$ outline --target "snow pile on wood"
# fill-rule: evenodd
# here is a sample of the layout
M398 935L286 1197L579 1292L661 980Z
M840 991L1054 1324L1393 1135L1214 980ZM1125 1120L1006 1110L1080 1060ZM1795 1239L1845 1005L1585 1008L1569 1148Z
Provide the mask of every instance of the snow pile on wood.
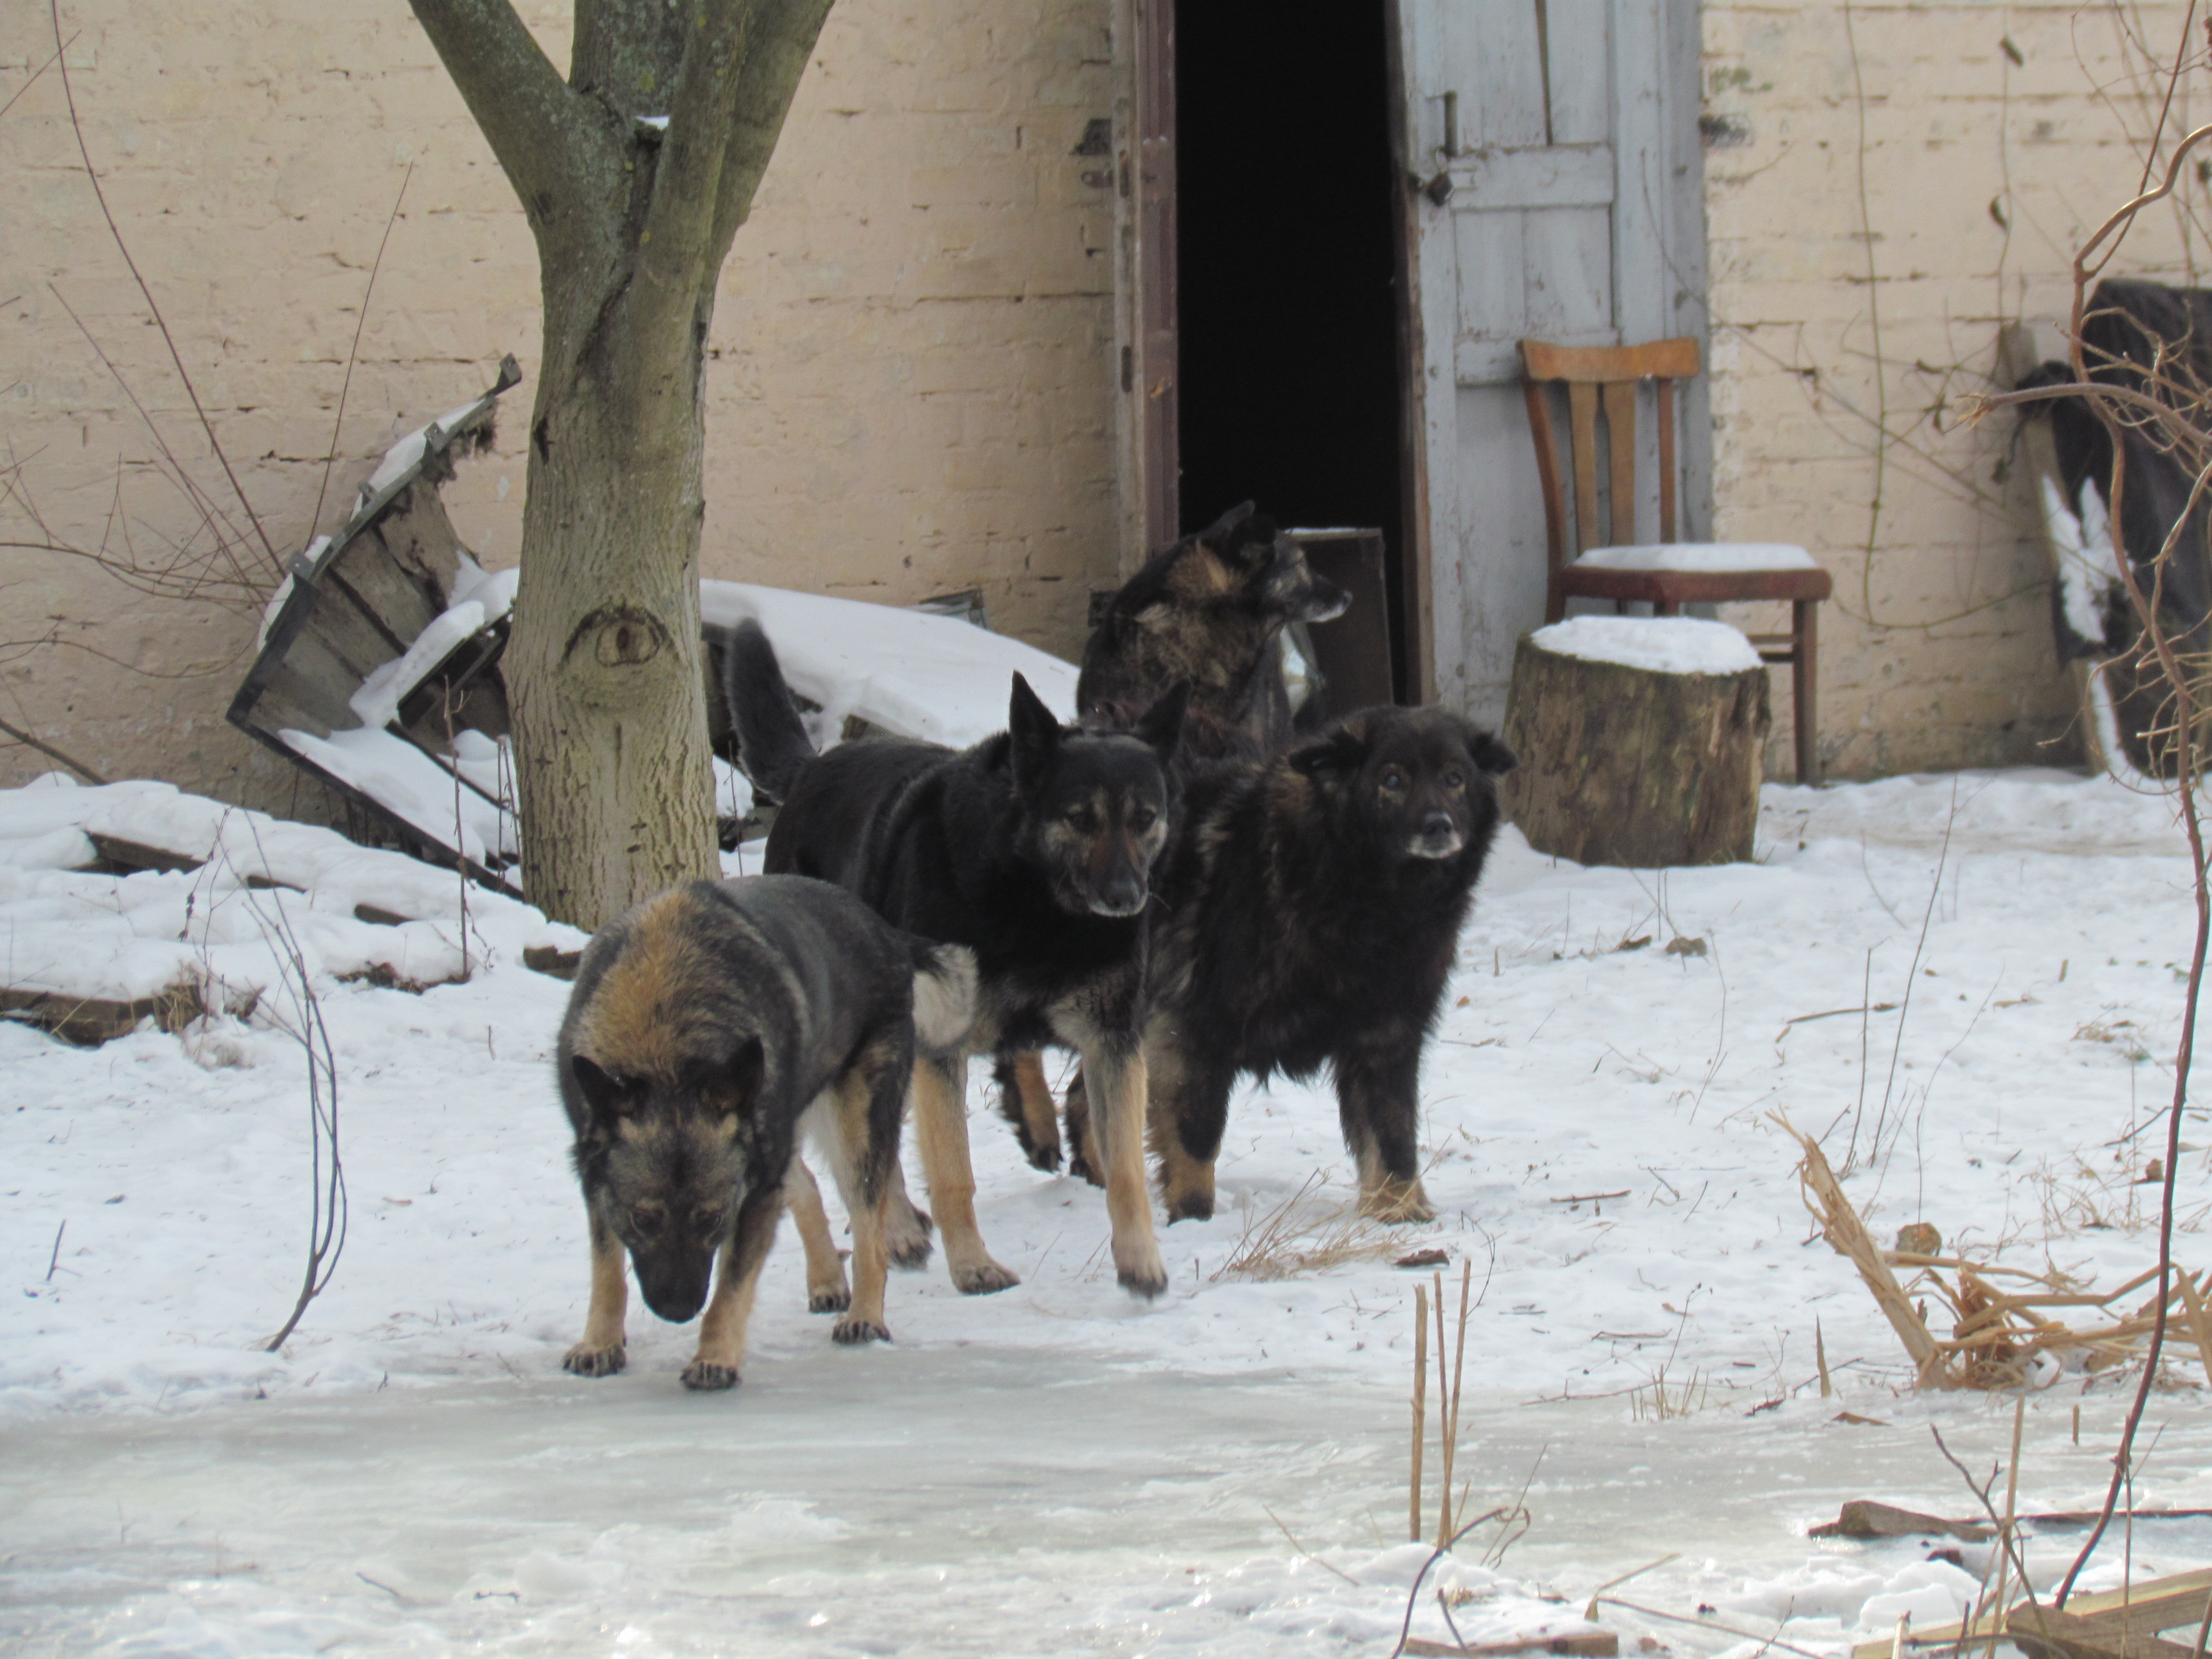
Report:
M1535 630L1530 637L1535 645L1557 654L1662 673L1687 674L1732 674L1761 667L1761 659L1743 632L1726 623L1698 618L1592 616L1572 618Z
M0 982L19 1012L51 1024L76 1014L72 1004L106 1005L127 1027L135 1007L173 1027L200 1015L250 1014L282 977L281 963L295 945L313 979L374 976L401 987L448 982L495 960L520 962L526 949L579 950L586 937L510 897L472 890L464 925L458 877L397 854L363 848L331 830L278 820L146 781L85 788L57 773L23 788L0 792L0 921L8 939Z
M741 583L704 580L701 585L702 618L711 627L729 628L749 617L757 620L775 647L787 680L797 693L822 706L820 735L833 742L852 715L892 734L965 748L1006 727L1012 673L1020 672L1046 705L1064 721L1074 719L1077 667L1016 640L930 613Z
M1575 562L1584 567L1626 570L1734 574L1763 571L1812 569L1817 566L1804 547L1781 544L1664 544L1610 546L1588 549Z

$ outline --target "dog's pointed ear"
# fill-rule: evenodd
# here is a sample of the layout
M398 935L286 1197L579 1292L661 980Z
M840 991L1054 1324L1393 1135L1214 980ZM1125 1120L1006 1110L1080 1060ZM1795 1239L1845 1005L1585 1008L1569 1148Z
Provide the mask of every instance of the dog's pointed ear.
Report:
M1486 730L1469 723L1465 726L1465 740L1468 751L1478 770L1492 777L1503 776L1515 769L1519 762L1513 751Z
M595 1121L610 1121L634 1109L638 1098L638 1091L582 1054L574 1054L570 1060L570 1072Z
M1355 716L1340 721L1310 740L1291 750L1285 758L1293 769L1320 783L1339 782L1358 772L1369 755L1369 740L1366 728Z
M1207 545L1220 548L1226 545L1234 532L1255 513L1255 501L1248 500L1231 508L1211 525L1198 533L1197 540Z
M1222 555L1248 571L1263 568L1272 562L1280 536L1277 523L1268 515L1255 514L1237 525L1221 547Z
M1013 675L1008 725L1014 767L1018 781L1024 781L1033 777L1056 749L1062 735L1060 722L1018 671Z
M750 1103L759 1093L765 1070L764 1048L761 1037L755 1034L742 1042L724 1067L730 1111L734 1112Z
M1133 734L1155 750L1163 768L1171 764L1180 743L1191 693L1190 681L1182 679L1139 717L1133 729Z

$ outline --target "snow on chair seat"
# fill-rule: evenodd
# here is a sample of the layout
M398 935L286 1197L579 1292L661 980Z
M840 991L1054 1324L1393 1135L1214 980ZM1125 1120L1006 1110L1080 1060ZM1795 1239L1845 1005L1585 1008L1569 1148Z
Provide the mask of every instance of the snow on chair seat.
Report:
M1817 570L1818 567L1804 548L1790 544L1765 543L1664 543L1587 549L1573 563L1584 568L1735 574L1754 572Z

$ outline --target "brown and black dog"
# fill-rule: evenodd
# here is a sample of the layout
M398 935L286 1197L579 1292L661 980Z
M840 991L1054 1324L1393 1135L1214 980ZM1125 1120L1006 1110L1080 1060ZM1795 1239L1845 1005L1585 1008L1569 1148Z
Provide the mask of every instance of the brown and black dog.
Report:
M1085 719L1127 724L1179 683L1192 688L1178 755L1182 762L1265 757L1294 738L1293 712L1281 669L1280 635L1290 624L1326 622L1341 615L1352 601L1349 592L1312 570L1301 547L1248 501L1155 556L1116 593L1085 645L1078 690L1078 709ZM1063 1150L1053 1096L1037 1051L1001 1052L994 1061L1001 1115L1013 1126L1030 1164L1045 1171L1060 1168ZM1092 1151L1078 1139L1067 1149L1071 1173L1093 1176Z
M589 1215L592 1286L585 1334L564 1358L564 1369L586 1377L611 1375L625 1366L626 1251L646 1304L661 1318L681 1324L705 1310L697 1353L681 1377L690 1389L724 1389L737 1383L757 1276L775 1231L802 1128L828 1160L853 1221L854 1287L850 1297L810 1177L794 1195L816 1305L847 1308L832 1334L842 1344L883 1339L887 1211L904 1103L917 1052L939 1054L961 1042L974 1012L975 962L963 950L927 944L888 925L850 894L823 882L775 875L685 884L641 902L598 933L583 955L557 1042L560 1088L574 1137L574 1158Z
M1352 600L1347 590L1312 571L1300 546L1248 501L1153 557L1116 592L1085 645L1077 693L1079 714L1145 708L1179 683L1191 685L1189 744L1216 727L1270 753L1293 736L1292 711L1280 666L1279 636L1289 624L1325 622L1341 615Z

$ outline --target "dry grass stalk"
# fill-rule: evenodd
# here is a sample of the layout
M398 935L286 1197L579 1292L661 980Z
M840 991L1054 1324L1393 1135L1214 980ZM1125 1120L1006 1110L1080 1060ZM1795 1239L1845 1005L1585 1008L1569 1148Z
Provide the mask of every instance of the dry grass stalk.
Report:
M1211 1276L1214 1281L1232 1276L1261 1282L1279 1281L1348 1264L1378 1260L1401 1247L1383 1224L1349 1206L1341 1207L1317 1231L1310 1228L1302 1212L1323 1180L1317 1170L1286 1200L1249 1224L1231 1258Z
M1459 1437L1461 1389L1463 1370L1464 1342L1470 1309L1471 1261L1464 1261L1453 1364L1449 1378L1444 1374L1443 1330L1443 1283L1440 1271L1434 1277L1434 1304L1437 1325L1437 1360L1439 1380L1440 1431L1443 1437L1437 1548L1447 1548L1455 1534L1452 1488L1456 1444Z
M1832 1247L1851 1260L1914 1362L1922 1387L1989 1389L2019 1387L2032 1381L2045 1357L2078 1356L2075 1363L2094 1372L2132 1364L2143 1357L2143 1340L2161 1328L2160 1303L2180 1308L2197 1343L2197 1354L2212 1380L2212 1324L2194 1276L2178 1273L2164 1299L2156 1293L2130 1310L2114 1306L2160 1279L2155 1267L2106 1291L2084 1288L2061 1274L2036 1273L1965 1258L1881 1250L1873 1241L1815 1144L1778 1113L1774 1119L1799 1142L1803 1153L1799 1172L1807 1203ZM2103 1312L2112 1316L2106 1322L2076 1326L2052 1316L2058 1310ZM1950 1335L1935 1335L1923 1311L1933 1302L1949 1311ZM1998 1278L2023 1281L2033 1289L2002 1291L1990 1281ZM1901 1284L1893 1268L1909 1271L1912 1277Z
M1852 1261L1902 1341L1925 1382L1936 1356L1936 1343L1844 1194L1817 1144L1778 1112L1770 1115L1801 1146L1803 1156L1798 1170L1806 1202L1832 1247Z
M1411 1462L1409 1541L1419 1541L1422 1535L1423 1463L1425 1432L1426 1337L1428 1316L1427 1285L1417 1284L1415 1290L1415 1361L1413 1400L1413 1419Z

